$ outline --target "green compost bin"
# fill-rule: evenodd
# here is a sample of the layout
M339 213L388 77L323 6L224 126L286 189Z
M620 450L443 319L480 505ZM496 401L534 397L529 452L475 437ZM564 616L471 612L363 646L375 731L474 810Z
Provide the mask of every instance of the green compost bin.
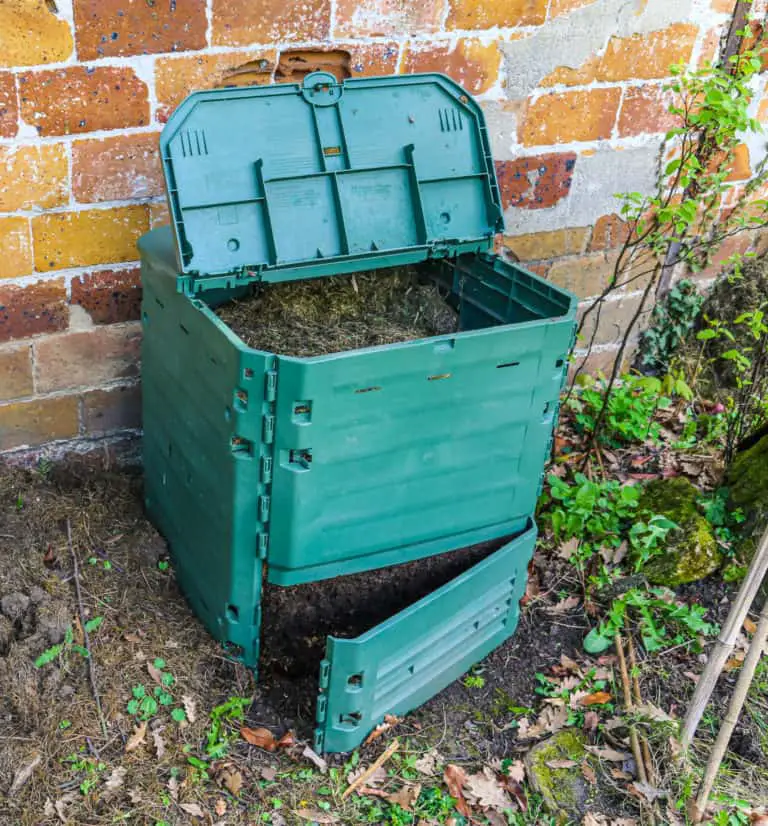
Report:
M172 223L141 238L144 335L142 357L145 487L147 511L169 543L179 582L197 615L233 655L254 669L259 661L262 579L284 587L391 566L501 538L500 548L447 584L354 640L329 637L320 670L315 746L329 752L353 749L387 713L403 714L435 694L513 633L535 539L534 513L575 327L575 297L492 253L494 235L503 229L501 206L485 123L478 104L449 78L436 74L337 81L331 74L313 73L299 83L192 93L175 111L161 134L161 148ZM419 266L442 286L459 312L459 333L308 358L292 357L247 347L212 311L218 304L247 292L253 285L375 270L408 264Z

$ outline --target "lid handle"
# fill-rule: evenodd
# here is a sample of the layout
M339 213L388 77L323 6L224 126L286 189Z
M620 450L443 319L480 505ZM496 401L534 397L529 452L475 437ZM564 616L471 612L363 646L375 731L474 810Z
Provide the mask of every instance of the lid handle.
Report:
M328 106L338 104L343 92L343 88L334 75L326 72L314 72L309 74L304 78L302 86L302 95L307 102L315 106Z

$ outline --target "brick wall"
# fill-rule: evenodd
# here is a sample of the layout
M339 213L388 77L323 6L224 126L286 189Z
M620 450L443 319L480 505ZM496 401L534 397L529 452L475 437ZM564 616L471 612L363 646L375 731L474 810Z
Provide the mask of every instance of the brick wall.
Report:
M0 5L0 453L60 440L82 444L139 428L139 280L134 242L149 228L167 221L157 146L161 126L189 90L214 86L298 80L310 70L328 68L341 77L437 70L447 72L481 98L491 130L509 232L505 240L534 270L588 298L600 290L609 274L617 241L614 192L653 186L661 135L668 125L661 88L669 63L683 60L695 65L715 56L732 10L731 0L319 0L1 0ZM603 318L595 364L607 361L639 295L618 295ZM748 176L763 149L753 140L742 152L743 176ZM764 119L768 113L768 99L755 104Z

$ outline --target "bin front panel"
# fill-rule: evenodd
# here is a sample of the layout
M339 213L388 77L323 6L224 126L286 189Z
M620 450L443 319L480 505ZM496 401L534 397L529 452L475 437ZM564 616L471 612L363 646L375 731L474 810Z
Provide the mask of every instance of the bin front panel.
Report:
M520 531L533 510L549 445L572 327L570 318L553 322L502 327L310 360L279 358L269 558L269 581L287 585L390 565Z
M328 752L349 751L358 746L371 730L384 719L385 714L404 715L439 692L513 634L519 618L519 603L525 591L527 568L536 542L536 527L529 521L527 530L466 572L426 597L355 639L328 638L326 658L321 665L316 748Z

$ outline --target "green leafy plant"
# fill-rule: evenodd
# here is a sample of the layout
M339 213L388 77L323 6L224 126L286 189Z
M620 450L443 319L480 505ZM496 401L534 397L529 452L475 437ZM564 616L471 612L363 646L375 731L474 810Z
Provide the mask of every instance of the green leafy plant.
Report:
M163 671L166 664L162 658L156 658L153 662L153 667L161 684L153 686L151 691L142 683L132 687L132 697L128 702L126 708L129 714L142 721L146 721L154 717L161 708L170 707L175 702L172 690L176 680L170 671ZM177 722L182 722L187 718L182 706L178 706L171 710L171 718Z
M72 753L62 758L62 762L68 765L71 771L82 778L78 788L83 796L88 794L99 782L101 773L105 771L107 767L105 764L96 758L87 755L81 752L77 753Z
M567 398L567 406L572 412L577 426L587 435L594 434L598 423L601 422L600 441L609 446L616 447L636 442L658 441L660 426L653 418L657 409L667 407L671 402L663 393L664 386L660 378L649 376L638 376L626 374L609 394L609 384L602 375L595 378L583 375L579 388Z
M74 642L74 633L71 625L66 630L63 642L51 646L41 653L33 663L37 669L49 664L60 657L66 659L69 653L74 653L84 658L88 658L90 655L88 649ZM86 621L85 628L89 634L97 630L103 622L103 617L98 616Z
M584 641L584 647L587 652L597 654L607 649L613 644L616 633L623 630L631 614L636 621L645 650L651 652L678 645L695 644L699 636L709 636L717 632L717 626L705 621L706 608L699 605L689 605L676 601L674 593L668 589L659 587L646 590L635 588L629 590L611 603L606 619L590 631Z
M669 111L678 121L666 134L663 156L669 159L661 170L653 193L628 192L620 194L620 213L625 222L623 241L615 260L613 272L604 290L581 316L577 340L581 340L585 330L591 330L587 344L588 352L593 347L600 325L600 316L606 300L614 292L642 286L642 295L631 318L624 324L624 334L603 392L603 401L586 430L589 449L600 442L604 425L613 410L612 397L624 384L618 381L624 357L637 324L653 295L668 295L677 266L682 264L695 273L706 266L725 241L744 231L768 224L768 199L755 197L768 175L763 161L748 182L736 184L732 179L736 149L748 133L762 130L750 109L755 93L753 78L763 65L758 49L742 48L724 65L707 65L693 70L683 64L671 67L673 81L664 88L675 97ZM673 342L656 340L658 355ZM726 196L732 199L728 211L721 209ZM736 33L742 39L752 34L746 30Z
M648 329L642 334L640 345L640 363L645 370L658 374L666 374L670 369L674 355L692 328L700 312L704 299L690 279L683 279L674 285L663 301L657 303L654 307Z
M230 697L226 702L214 708L210 714L210 724L205 736L205 755L211 759L219 759L226 754L233 740L238 738L240 725L244 719L245 711L250 705L253 700L243 697Z

